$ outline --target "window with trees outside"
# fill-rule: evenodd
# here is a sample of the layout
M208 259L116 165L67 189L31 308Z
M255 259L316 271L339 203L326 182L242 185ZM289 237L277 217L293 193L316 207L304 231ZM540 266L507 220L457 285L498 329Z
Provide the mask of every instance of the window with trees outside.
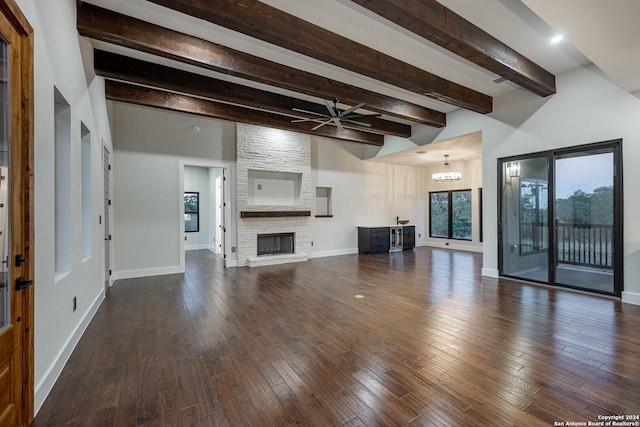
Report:
M185 228L185 232L199 232L199 192L184 192L184 212Z
M458 190L452 191L430 192L430 237L443 238L461 240L472 240L472 194L471 190Z
M536 179L526 179L520 179L520 251L521 255L526 254L536 253L547 250L549 246L548 237L548 185L547 181Z

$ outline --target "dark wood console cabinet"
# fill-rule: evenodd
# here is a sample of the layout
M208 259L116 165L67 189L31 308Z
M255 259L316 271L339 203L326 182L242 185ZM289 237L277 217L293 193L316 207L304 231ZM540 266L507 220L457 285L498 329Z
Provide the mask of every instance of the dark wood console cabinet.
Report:
M389 252L390 248L390 227L358 227L358 249L360 253L370 254L377 253ZM415 226L402 226L403 230L403 250L409 250L415 248Z
M360 253L377 253L388 252L390 248L390 231L389 227L358 227L358 248Z

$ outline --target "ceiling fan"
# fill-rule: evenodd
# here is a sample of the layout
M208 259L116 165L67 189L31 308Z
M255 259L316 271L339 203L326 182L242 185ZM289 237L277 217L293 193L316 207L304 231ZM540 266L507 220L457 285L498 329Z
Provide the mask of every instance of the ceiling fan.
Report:
M329 114L324 114L312 111L293 108L293 111L309 114L314 116L318 116L318 118L308 118L292 120L292 123L311 122L320 123L311 130L316 130L327 124L332 124L343 130L344 128L341 122L346 122L356 124L361 126L370 127L371 124L354 119L366 117L378 117L382 114L364 114L356 113L357 110L365 106L365 103L360 103L346 110L342 110L337 107L338 99L333 97L331 100L325 100L325 104Z

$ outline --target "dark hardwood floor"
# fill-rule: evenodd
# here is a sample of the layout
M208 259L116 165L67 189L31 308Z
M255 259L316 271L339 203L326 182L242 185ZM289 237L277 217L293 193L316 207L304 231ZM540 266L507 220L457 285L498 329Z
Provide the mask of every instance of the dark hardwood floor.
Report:
M187 252L186 274L117 281L92 321L35 420L34 426L291 426L553 426L555 421L598 421L598 415L640 415L640 307L605 298L499 280L482 280L480 254L417 247L414 252L374 255L353 255L315 259L305 262L272 267L223 269L220 262L208 251Z

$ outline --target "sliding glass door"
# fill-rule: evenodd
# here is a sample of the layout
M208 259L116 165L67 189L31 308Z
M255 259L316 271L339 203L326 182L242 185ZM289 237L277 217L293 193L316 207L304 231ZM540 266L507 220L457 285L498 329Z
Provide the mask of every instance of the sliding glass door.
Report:
M555 158L555 229L557 244L557 250L555 268L555 280L557 284L573 286L606 293L614 294L614 258L617 254L614 245L614 219L615 215L614 196L614 174L615 168L613 151L608 150L601 152L578 152L562 154Z
M555 285L620 296L622 289L622 218L620 140L531 155L500 159L500 209L499 232L500 236L499 261L501 275Z
M548 156L543 157L523 158L502 164L502 196L500 229L502 233L502 274L523 279L544 282L549 282L549 190L549 161Z

